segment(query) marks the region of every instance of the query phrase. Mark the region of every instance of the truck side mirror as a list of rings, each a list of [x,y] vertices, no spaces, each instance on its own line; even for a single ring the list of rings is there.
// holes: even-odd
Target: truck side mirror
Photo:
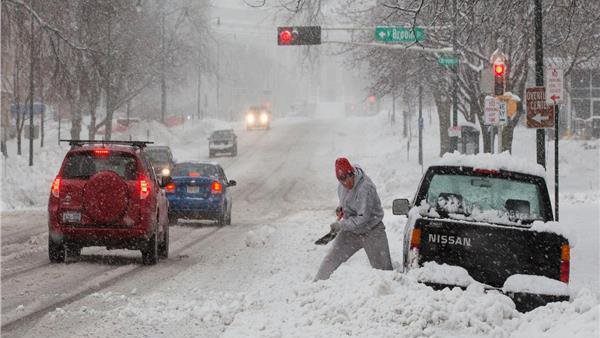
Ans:
[[[410,209],[410,203],[408,199],[402,198],[404,199],[397,199],[393,200],[392,211],[394,215],[404,215],[408,216],[408,213]]]
[[[226,185],[231,186],[236,186],[237,182],[234,180],[229,180],[228,184]]]

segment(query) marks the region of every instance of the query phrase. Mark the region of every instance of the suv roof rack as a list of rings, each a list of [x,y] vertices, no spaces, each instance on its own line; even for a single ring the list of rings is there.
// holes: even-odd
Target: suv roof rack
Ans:
[[[61,139],[60,142],[69,142],[69,145],[74,146],[81,146],[85,144],[112,144],[129,145],[134,146],[140,148],[145,148],[149,144],[155,143],[151,141],[138,141],[116,140],[75,140]]]

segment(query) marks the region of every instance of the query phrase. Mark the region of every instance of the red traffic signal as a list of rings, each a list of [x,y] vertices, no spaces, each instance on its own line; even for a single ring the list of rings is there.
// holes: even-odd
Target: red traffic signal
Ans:
[[[278,41],[278,45],[314,45],[321,44],[321,26],[291,26],[289,27],[278,27],[278,32],[277,37]]]
[[[284,29],[280,31],[278,35],[278,44],[281,45],[288,45],[292,43],[294,39],[293,33],[292,33],[291,29]]]
[[[501,77],[505,75],[505,70],[506,68],[504,63],[496,63],[493,65],[494,75],[497,77]]]

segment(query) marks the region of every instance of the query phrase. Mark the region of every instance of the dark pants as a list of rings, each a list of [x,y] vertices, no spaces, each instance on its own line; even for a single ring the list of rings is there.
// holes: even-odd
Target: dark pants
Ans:
[[[385,228],[381,222],[367,233],[359,235],[348,231],[343,231],[338,234],[333,242],[333,246],[324,259],[314,280],[327,280],[333,272],[344,262],[348,260],[352,255],[362,248],[364,248],[372,268],[384,270],[392,270],[392,266],[391,261],[387,237],[385,232]]]

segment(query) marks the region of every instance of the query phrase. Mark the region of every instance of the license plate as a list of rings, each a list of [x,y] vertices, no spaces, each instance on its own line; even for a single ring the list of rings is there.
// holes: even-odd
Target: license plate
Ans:
[[[199,191],[199,186],[187,186],[187,193],[198,193]]]
[[[79,223],[81,220],[81,213],[77,211],[66,211],[68,212],[63,212],[62,216],[63,220],[63,222],[74,223]]]

